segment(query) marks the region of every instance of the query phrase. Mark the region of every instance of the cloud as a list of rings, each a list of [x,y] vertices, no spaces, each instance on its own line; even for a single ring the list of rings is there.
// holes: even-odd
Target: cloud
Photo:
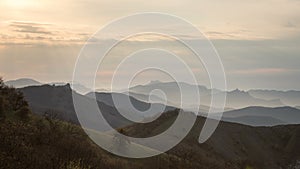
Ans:
[[[0,34],[0,46],[19,45],[24,45],[28,46],[45,44],[43,45],[65,45],[80,44],[84,44],[89,37],[91,33],[84,31],[75,29],[71,29],[58,25],[50,23],[31,22],[21,21],[9,21],[4,25],[3,23],[2,31]]]
[[[28,33],[43,34],[47,34],[49,35],[54,34],[50,31],[46,30],[45,26],[49,26],[46,24],[33,23],[27,22],[13,22],[9,25],[12,27],[13,27],[14,31],[19,32]]]
[[[160,11],[173,14],[183,18],[194,24],[211,39],[221,57],[228,77],[229,87],[250,88],[256,87],[296,89],[300,89],[298,84],[300,83],[299,72],[300,62],[299,54],[300,50],[299,45],[300,41],[299,32],[300,0],[277,0],[255,1],[251,0],[241,1],[234,0],[224,1],[194,1],[190,0],[174,2],[170,0],[164,1],[153,1],[143,2],[136,0],[126,0],[117,4],[108,0],[95,0],[79,1],[63,0],[57,5],[55,1],[45,0],[38,6],[28,6],[17,11],[11,7],[0,4],[0,8],[2,12],[0,25],[1,29],[0,38],[0,63],[1,71],[9,78],[17,78],[23,76],[32,76],[45,81],[51,80],[55,81],[69,77],[67,74],[63,76],[61,72],[67,72],[72,77],[72,65],[65,64],[74,62],[81,47],[90,36],[101,27],[112,20],[123,16],[142,11]],[[148,44],[155,43],[158,47],[171,49],[175,48],[181,54],[181,49],[173,47],[168,47],[164,39],[157,38],[155,42],[148,38],[135,38],[129,43],[136,48],[141,48]],[[120,48],[113,56],[122,56],[131,50],[127,48]],[[184,39],[193,40],[193,36],[181,35]],[[102,43],[100,39],[94,38],[92,43]],[[17,18],[21,21],[11,21]],[[143,21],[138,23],[142,25]],[[71,58],[72,62],[67,59]]]

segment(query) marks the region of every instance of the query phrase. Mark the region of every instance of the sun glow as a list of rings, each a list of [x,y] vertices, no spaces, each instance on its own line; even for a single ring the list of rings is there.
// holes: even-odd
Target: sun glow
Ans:
[[[25,8],[31,6],[35,5],[33,4],[35,3],[31,0],[7,0],[6,2],[8,6],[15,8]]]

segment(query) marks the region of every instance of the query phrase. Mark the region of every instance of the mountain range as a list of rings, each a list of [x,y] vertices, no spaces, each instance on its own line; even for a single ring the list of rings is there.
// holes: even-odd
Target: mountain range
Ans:
[[[206,106],[210,105],[212,95],[213,96],[217,96],[225,93],[227,98],[226,105],[226,109],[230,109],[234,108],[235,109],[247,107],[252,106],[277,107],[286,105],[281,102],[280,98],[265,99],[257,97],[253,97],[250,93],[246,91],[242,91],[237,89],[232,91],[222,91],[215,89],[209,89],[204,86],[197,86],[181,82],[180,84],[181,90],[176,82],[169,82],[161,83],[158,82],[154,83],[150,83],[145,85],[141,85],[135,86],[129,89],[130,92],[136,93],[140,93],[146,95],[152,91],[156,89],[163,90],[169,102],[173,104],[172,106],[180,107],[179,106],[181,103],[181,96],[180,91],[186,95],[191,95],[191,96],[195,95],[195,89],[199,89],[200,99],[200,103],[196,103],[194,97],[186,98],[186,103],[184,103],[183,108],[188,109],[196,105],[206,105]],[[297,96],[300,98],[300,95]]]
[[[153,108],[146,113],[142,114],[143,119],[148,120],[163,112],[173,110],[176,108],[158,103],[149,103],[145,102],[123,93],[102,93],[104,92],[89,93],[86,95],[82,95],[72,90],[70,85],[61,86],[45,85],[39,86],[32,86],[19,89],[23,93],[31,108],[34,112],[40,115],[44,115],[46,113],[54,114],[58,118],[66,121],[70,121],[74,123],[78,123],[77,115],[74,109],[72,94],[73,94],[85,101],[88,113],[94,110],[88,110],[90,102],[93,102],[92,96],[95,95],[99,106],[104,114],[104,115],[112,125],[117,128],[125,126],[133,123],[122,116],[119,112],[132,113],[140,113],[135,110],[143,111],[147,110],[151,107]],[[244,108],[225,111],[222,118],[223,121],[233,122],[253,126],[270,126],[292,124],[300,124],[300,110],[292,107],[279,107],[275,108],[254,106]],[[90,117],[87,113],[87,116],[91,122],[91,128],[94,128],[96,125],[94,121],[98,117]],[[116,107],[113,99],[117,99],[119,103]],[[128,106],[126,100],[129,100],[133,107]],[[205,112],[201,114],[205,117]]]
[[[73,99],[72,94],[79,98],[83,104],[86,109],[86,114],[82,118],[89,120],[89,128],[94,129],[98,129],[100,125],[96,123],[98,118],[94,113],[89,113],[92,111],[90,106],[94,101],[93,99],[77,93],[71,89],[70,85],[61,86],[43,85],[41,86],[35,86],[27,87],[19,89],[24,95],[25,99],[29,104],[30,107],[33,112],[39,115],[50,115],[62,120],[70,122],[77,124],[79,123],[75,109],[73,103]],[[102,114],[111,126],[117,128],[125,126],[132,123],[122,116],[115,107],[112,107],[102,102],[97,102]],[[101,130],[103,129],[102,126],[100,126]]]
[[[143,114],[144,118],[149,118],[154,117],[159,113],[168,111],[177,109],[174,107],[167,106],[159,103],[149,103],[141,101],[131,96],[125,94],[119,93],[108,93],[98,92],[94,93],[92,92],[85,95],[91,98],[95,97],[99,102],[102,102],[110,106],[114,107],[118,107],[118,108],[121,112],[128,113],[132,113],[136,114],[141,113]],[[131,106],[128,105],[133,105]]]
[[[293,90],[285,91],[267,90],[250,90],[248,91],[251,96],[263,99],[270,100],[275,99],[279,99],[283,104],[291,106],[298,106],[300,102],[300,91]]]
[[[300,124],[300,112],[299,108],[286,106],[276,107],[249,106],[243,108],[225,111],[217,129],[209,140],[202,144],[198,143],[199,134],[206,119],[191,112],[184,112],[189,113],[197,118],[196,122],[189,134],[176,147],[165,153],[171,156],[177,157],[179,161],[189,161],[183,165],[189,168],[223,168],[272,168],[277,169],[293,167],[297,166],[297,162],[300,158],[299,150],[300,144],[300,129],[298,124]],[[91,103],[96,101],[102,114],[111,126],[115,128],[122,128],[126,134],[130,136],[144,138],[156,135],[164,131],[173,124],[176,119],[178,111],[174,111],[175,107],[169,106],[159,103],[150,103],[146,102],[149,97],[146,93],[142,94],[130,92],[128,93],[118,93],[92,92],[85,95],[80,94],[73,90],[69,84],[65,85],[45,85],[31,86],[17,89],[24,94],[25,99],[29,104],[31,111],[37,114],[48,116],[77,124],[79,123],[73,104],[73,95],[80,99],[86,114],[79,115],[88,121],[88,128],[103,132],[107,132],[108,129],[99,128],[97,117],[99,116],[92,114]],[[166,108],[160,112],[153,111],[149,116],[155,116],[158,112],[160,116],[153,121],[148,123],[135,123],[123,117],[120,111],[134,111],[126,105],[125,99],[129,99],[130,103],[137,109],[143,111],[152,107]],[[242,98],[247,98],[250,93],[238,90],[229,92],[232,97],[241,94]],[[114,99],[117,99],[120,103],[117,110]],[[140,147],[138,143],[131,143]],[[166,85],[157,83],[154,85]],[[92,100],[95,95],[96,100]],[[170,138],[175,137],[170,134]],[[185,126],[181,126],[183,130]],[[143,98],[144,100],[135,97]],[[157,96],[156,99],[161,98]]]
[[[212,95],[217,96],[221,94],[225,93],[227,97],[226,106],[226,110],[238,109],[251,106],[276,107],[289,106],[294,107],[299,106],[300,102],[300,91],[291,90],[289,91],[265,90],[259,90],[259,89],[244,91],[238,89],[230,91],[221,91],[217,89],[210,89],[204,86],[198,85],[200,86],[179,82],[180,86],[182,87],[181,92],[188,96],[191,95],[191,96],[195,94],[194,89],[198,88],[200,95],[200,102],[195,102],[195,98],[189,97],[185,98],[185,102],[182,107],[188,110],[193,109],[196,105],[200,105],[201,109],[208,112],[207,107],[209,107]],[[131,96],[139,100],[150,103],[160,103],[175,107],[180,107],[181,101],[181,97],[179,90],[178,83],[174,82],[169,82],[151,81],[153,82],[143,85],[138,85],[130,88],[129,91],[125,90],[124,89],[123,93]],[[21,88],[29,86],[37,86],[45,84],[32,79],[27,79],[23,78],[25,79],[20,79],[8,81],[5,82],[5,84],[13,86],[17,88]],[[72,85],[72,89],[81,94],[85,94],[93,91],[81,84],[75,83]],[[149,100],[149,93],[155,89],[161,90],[166,94],[167,100],[159,95],[153,94],[151,96],[151,100]],[[59,86],[68,84],[63,82],[62,83],[58,82],[59,83],[48,83],[51,85],[57,85]],[[100,91],[110,92],[103,89]]]

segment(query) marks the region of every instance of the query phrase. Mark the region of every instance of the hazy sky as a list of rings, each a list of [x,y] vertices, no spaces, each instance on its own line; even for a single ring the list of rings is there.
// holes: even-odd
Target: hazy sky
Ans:
[[[75,62],[82,46],[88,38],[100,28],[114,19],[139,12],[160,12],[172,14],[186,19],[198,27],[214,44],[224,64],[229,89],[238,88],[242,89],[257,88],[280,89],[286,90],[293,89],[300,90],[300,0],[231,0],[223,1],[219,0],[201,1],[184,0],[178,1],[171,0],[157,1],[125,0],[121,1],[103,0],[62,0],[58,1],[48,0],[0,0],[0,73],[6,80],[24,77],[34,78],[44,82],[71,81]],[[142,80],[155,80],[151,73]],[[104,82],[99,79],[98,87],[106,87]],[[136,39],[137,44],[142,45],[147,42]],[[105,72],[108,77],[111,72]],[[120,55],[122,51],[115,54]]]

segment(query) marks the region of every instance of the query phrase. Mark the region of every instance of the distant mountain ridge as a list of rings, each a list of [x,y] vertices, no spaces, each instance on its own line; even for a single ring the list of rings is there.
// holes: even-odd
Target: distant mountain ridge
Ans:
[[[15,87],[16,88],[21,88],[29,86],[37,86],[42,85],[42,83],[38,81],[32,79],[26,78],[21,78],[23,79],[10,80],[5,82],[6,85]]]
[[[281,101],[280,99],[264,99],[257,97],[255,97],[251,96],[249,92],[236,89],[236,90],[231,91],[227,92],[226,101],[228,107],[238,108],[242,108],[250,106],[257,106],[272,107],[276,107],[285,106]]]
[[[273,126],[277,125],[296,124],[300,124],[300,110],[292,107],[278,107],[274,108],[262,107],[254,106],[256,107],[248,107],[236,110],[229,111],[223,113],[223,120],[226,121],[230,122],[234,122],[247,125],[256,126]]]
[[[283,103],[283,104],[291,106],[298,106],[300,103],[300,91],[292,90],[286,91],[268,90],[248,90],[249,94],[255,97],[265,99],[271,100],[272,99],[280,99]]]
[[[285,106],[280,99],[276,98],[272,99],[264,99],[257,97],[253,97],[250,93],[246,91],[242,91],[237,89],[232,91],[226,91],[227,99],[226,103],[226,107],[238,109],[250,106],[257,106],[274,107]],[[158,89],[164,91],[168,99],[168,101],[174,104],[173,106],[177,106],[181,105],[181,99],[178,84],[175,82],[168,82],[162,83],[156,82],[154,83],[150,83],[145,85],[141,85],[135,86],[129,89],[130,92],[143,94],[147,95],[153,90]],[[200,99],[200,103],[196,103],[193,97],[188,98],[184,104],[184,108],[189,108],[195,105],[210,105],[211,100],[212,96],[217,96],[225,92],[215,89],[209,89],[204,86],[197,86],[181,82],[180,81],[181,88],[182,86],[181,92],[188,95],[195,95],[195,89],[199,89]]]
[[[79,123],[76,115],[73,104],[72,92],[86,102],[87,112],[92,111],[93,110],[88,110],[89,104],[94,100],[90,98],[91,93],[86,96],[77,93],[71,90],[70,85],[60,86],[43,85],[39,86],[26,87],[18,90],[23,92],[26,100],[28,101],[31,109],[38,114],[43,115],[47,112],[56,114],[61,119],[67,121],[71,121],[75,123]],[[224,112],[222,120],[224,121],[231,122],[253,126],[270,126],[292,124],[300,124],[300,110],[292,107],[282,107],[274,108],[253,106],[240,109],[232,110]],[[113,124],[113,126],[118,127],[124,126],[132,123],[120,115],[119,111],[124,112],[135,112],[126,105],[120,105],[119,110],[116,109],[111,96],[113,95],[121,100],[130,98],[130,100],[136,109],[141,110],[147,110],[151,104],[146,102],[141,101],[122,93],[96,93],[98,104],[104,114]],[[164,105],[156,103],[155,102],[153,110],[160,110]],[[145,118],[161,112],[153,111],[143,115]],[[167,106],[162,112],[176,109],[174,107]],[[95,117],[89,117],[93,128],[93,123]]]
[[[69,83],[59,82],[54,83],[56,82],[52,83],[49,83],[49,85],[64,86],[68,84],[72,84],[70,85],[73,90],[81,94],[87,94],[87,93],[92,91],[92,89],[90,89],[83,85],[78,83],[72,83],[74,84]]]
[[[293,108],[285,106],[279,99],[268,100],[264,100],[273,98],[273,95],[264,97],[265,99],[256,98],[260,95],[253,96],[255,90],[243,91],[237,89],[232,91],[226,92],[227,96],[227,106],[223,115],[222,121],[234,122],[252,126],[270,126],[290,124],[299,124],[300,115],[299,111],[300,107],[296,106]],[[34,86],[22,88],[21,91],[24,91],[26,97],[34,110],[41,114],[47,111],[52,110],[61,116],[65,120],[76,121],[77,119],[72,103],[71,93],[74,91],[70,90],[66,92],[62,89],[70,88],[71,86],[64,83],[57,83],[50,85],[43,85],[39,82],[29,79],[24,79],[24,82],[29,82],[26,84],[33,84]],[[155,89],[160,89],[166,91],[168,94],[169,98],[168,102],[156,95],[151,96],[152,105],[156,105],[154,110],[160,110],[160,108],[166,106],[161,103],[167,103],[167,107],[163,110],[167,111],[175,109],[178,105],[177,101],[178,94],[175,82],[165,82],[156,81],[143,85],[139,85],[130,89],[130,92],[120,93],[97,92],[97,100],[114,110],[113,112],[119,114],[118,110],[115,109],[115,105],[112,101],[112,95],[117,97],[123,100],[129,96],[131,103],[139,110],[147,110],[149,107],[149,92]],[[210,92],[213,92],[216,96],[223,91],[209,89],[204,86],[198,86],[200,93],[202,92],[201,103],[205,103],[209,102],[211,97]],[[135,110],[124,104],[120,107],[119,111],[126,112],[135,112]],[[183,91],[190,92],[194,92],[188,89],[193,85],[182,83]],[[200,105],[200,113],[207,113],[209,106]],[[190,107],[196,106],[198,105],[186,105],[185,111],[190,111]],[[281,92],[271,90],[266,92],[291,93],[292,91]],[[298,91],[294,91],[293,98],[297,98]],[[146,115],[147,117],[158,112],[153,111]],[[84,98],[92,93],[88,93],[86,96],[82,95],[83,99]],[[193,102],[193,98],[189,98],[190,101]]]
[[[60,86],[64,86],[72,83],[63,82],[59,82],[43,83],[33,79],[27,78],[20,78],[22,79],[10,80],[5,82],[6,85],[15,87],[16,88],[21,88],[33,86],[39,86],[47,84],[49,85]],[[84,94],[85,94],[92,91],[92,89],[90,89],[81,84],[77,83],[73,83],[71,86],[73,90],[74,90],[79,93]]]
[[[287,91],[267,90],[255,89],[244,91],[236,89],[232,91],[226,91],[227,96],[227,100],[226,109],[231,108],[238,109],[250,106],[277,107],[286,106],[290,106],[294,107],[299,106],[300,102],[300,91],[292,90]],[[168,105],[172,106],[179,107],[180,103],[180,99],[179,90],[178,86],[176,82],[163,82],[156,80],[144,85],[138,85],[130,88],[129,91],[124,94],[128,94],[140,100],[145,102],[149,102],[149,94],[152,90],[156,89],[160,89],[167,93],[168,101]],[[210,105],[211,97],[211,92],[214,95],[224,92],[216,89],[210,89],[206,87],[201,85],[197,86],[189,84],[183,82],[179,82],[180,85],[183,86],[183,92],[189,95],[189,94],[193,95],[194,91],[193,88],[198,88],[201,98],[201,102],[196,104],[194,98],[188,98],[186,105],[183,106],[189,109],[197,105],[206,106]],[[31,86],[38,86],[44,84],[34,79],[26,78],[21,79],[6,81],[5,84],[19,88]],[[93,90],[88,88],[81,84],[74,83],[72,86],[73,90],[77,91],[78,93],[85,94],[90,92]],[[151,97],[155,103],[161,103],[166,101],[158,96],[156,98],[155,95]],[[48,84],[55,85],[65,85],[68,83],[62,82]],[[99,91],[109,92],[103,89]]]

